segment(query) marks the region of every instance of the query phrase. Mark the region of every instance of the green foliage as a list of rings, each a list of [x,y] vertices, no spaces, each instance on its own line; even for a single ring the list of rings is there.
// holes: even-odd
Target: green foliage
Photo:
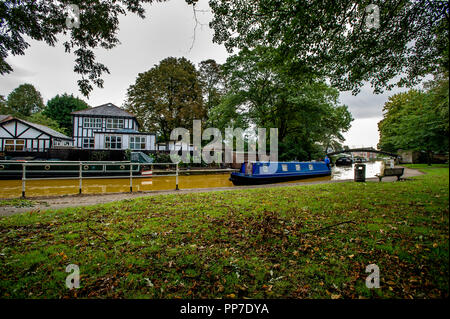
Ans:
[[[108,1],[91,1],[83,0],[70,2],[62,0],[50,1],[42,1],[28,0],[18,1],[8,0],[0,2],[0,29],[5,30],[0,38],[0,74],[10,73],[13,69],[6,59],[9,54],[16,55],[23,55],[29,46],[28,39],[45,42],[52,47],[56,44],[61,35],[68,35],[64,44],[65,52],[73,52],[76,57],[74,71],[81,76],[78,84],[83,95],[88,96],[94,86],[103,87],[102,75],[110,72],[104,64],[96,62],[93,50],[97,48],[111,49],[120,43],[117,35],[119,28],[119,18],[129,12],[137,14],[141,18],[145,17],[144,4],[166,1],[164,0],[130,0]],[[79,8],[79,26],[72,28],[66,24],[68,19],[67,4],[76,4]],[[188,0],[187,3],[192,4],[196,1]]]
[[[220,104],[226,92],[225,89],[225,80],[221,64],[217,64],[215,60],[210,59],[201,62],[199,66],[199,74],[203,89],[204,104],[207,110],[207,120],[206,127],[213,127],[221,129],[225,127],[223,122],[227,121],[231,118],[236,119],[238,114],[227,114],[229,109]]]
[[[224,43],[230,52],[234,49],[255,48],[261,45],[274,47],[284,59],[286,63],[315,75],[329,77],[333,86],[343,90],[352,90],[356,94],[365,81],[370,81],[376,92],[380,92],[385,88],[391,88],[394,84],[389,81],[399,78],[398,85],[415,84],[421,76],[440,69],[448,70],[448,33],[449,1],[416,1],[412,0],[380,1],[367,0],[361,1],[338,0],[334,1],[250,0],[229,1],[219,0],[210,0],[210,6],[214,14],[214,18],[210,25],[214,30],[213,42]],[[371,17],[366,7],[372,4],[377,4],[380,12],[378,28],[368,28],[366,23]]]
[[[6,103],[6,112],[11,115],[21,117],[27,117],[33,114],[41,111],[44,107],[43,99],[40,93],[33,85],[29,84],[22,84],[11,92],[8,96]]]
[[[448,152],[448,120],[448,109],[449,105],[448,98],[449,91],[448,78],[443,77],[430,83],[428,91],[411,90],[405,93],[400,93],[390,97],[388,102],[384,106],[384,119],[378,123],[380,134],[379,148],[389,151],[396,151],[399,149],[424,151],[429,154],[432,152],[442,153]]]
[[[43,114],[52,119],[56,121],[59,125],[62,128],[70,135],[72,134],[73,128],[71,113],[75,111],[82,110],[90,107],[86,102],[81,99],[65,93],[66,94],[61,95],[57,95],[48,101],[46,106],[43,111]]]
[[[224,80],[221,68],[221,65],[217,64],[215,60],[209,59],[204,61],[200,62],[199,69],[199,78],[202,83],[204,99],[205,99],[205,105],[208,110],[214,106],[219,104],[223,89]]]
[[[36,203],[36,202],[24,199],[10,199],[6,200],[0,200],[0,207],[9,207],[7,206],[14,207],[33,207]]]
[[[9,111],[9,109],[7,107],[6,101],[3,95],[0,95],[0,114],[3,115],[7,115]]]
[[[158,152],[154,154],[154,163],[170,163],[172,162],[169,154]]]
[[[352,118],[346,107],[338,103],[339,92],[327,85],[323,79],[313,77],[301,69],[293,70],[290,65],[284,63],[284,57],[280,56],[278,51],[267,47],[258,47],[253,50],[242,49],[240,53],[229,58],[223,67],[227,80],[227,86],[228,92],[220,105],[222,109],[218,113],[224,114],[222,120],[237,118],[240,124],[254,125],[261,128],[278,128],[279,146],[279,157],[284,160],[301,159],[312,159],[325,152],[316,143],[322,144],[324,148],[337,141],[343,141],[342,133],[349,129]]]
[[[199,78],[199,74],[195,67],[191,62],[184,58],[176,58],[170,57],[163,60],[157,65],[148,71],[138,75],[136,83],[130,86],[127,93],[126,109],[136,116],[145,130],[154,131],[161,135],[162,141],[169,141],[171,130],[181,127],[185,128],[192,127],[193,119],[204,120],[206,117],[206,109],[203,102],[202,91],[202,84]]]
[[[48,127],[54,130],[67,135],[70,136],[71,132],[66,131],[65,129],[59,126],[58,122],[48,117],[41,111],[42,112],[35,113],[24,119],[30,122],[43,125]]]

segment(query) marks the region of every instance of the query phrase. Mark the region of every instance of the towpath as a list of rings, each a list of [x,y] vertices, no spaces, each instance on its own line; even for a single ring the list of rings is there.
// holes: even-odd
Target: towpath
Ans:
[[[350,180],[330,180],[326,181],[317,181],[307,182],[272,184],[245,186],[240,186],[212,188],[203,188],[175,190],[128,193],[118,193],[64,196],[31,198],[33,206],[29,207],[24,207],[4,206],[0,207],[0,216],[4,216],[33,211],[36,212],[52,209],[56,209],[72,207],[89,206],[104,203],[127,199],[168,194],[174,194],[199,193],[216,191],[235,190],[241,189],[264,188],[285,187],[290,186],[303,185],[322,184],[347,182]],[[405,168],[403,178],[407,178],[424,174],[418,170],[414,169]],[[391,182],[396,181],[397,177],[385,177],[382,182]],[[378,178],[367,178],[366,182],[378,182]]]

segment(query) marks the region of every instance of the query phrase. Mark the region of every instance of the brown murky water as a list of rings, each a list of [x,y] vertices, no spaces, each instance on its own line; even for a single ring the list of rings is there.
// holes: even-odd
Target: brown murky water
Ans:
[[[79,183],[78,179],[70,180],[63,180],[48,179],[44,180],[26,180],[26,196],[30,197],[51,196],[78,194]],[[179,189],[203,188],[220,187],[231,187],[234,185],[228,180],[230,173],[225,174],[217,174],[199,175],[179,176]],[[128,178],[122,179],[87,179],[82,181],[82,192],[86,194],[123,192],[128,192],[130,183]],[[155,176],[151,178],[137,178],[133,179],[133,191],[145,191],[168,190],[175,189],[176,182],[176,178],[171,176],[159,177]],[[295,181],[287,182],[287,184],[292,183],[317,181],[353,179],[353,166],[349,167],[333,167],[331,176],[305,179]],[[21,196],[22,186],[22,180],[0,180],[0,198],[16,198]],[[366,163],[366,178],[373,177],[381,171],[381,162],[374,162],[372,163]]]

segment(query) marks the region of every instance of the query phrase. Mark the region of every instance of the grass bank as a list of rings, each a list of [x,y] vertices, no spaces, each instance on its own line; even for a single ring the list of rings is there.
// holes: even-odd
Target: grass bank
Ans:
[[[438,168],[448,168],[449,166],[449,164],[445,164],[432,164],[431,165],[425,164],[400,164],[403,166],[409,168],[423,170],[421,169]]]
[[[126,298],[401,298],[425,298],[448,297],[449,275],[449,168],[424,169],[428,174],[405,181],[390,183],[344,183],[230,191],[209,193],[164,195],[81,208],[42,212],[33,212],[0,218],[0,297],[5,298],[115,297]],[[80,288],[71,290],[65,288],[66,268],[70,264],[78,264],[81,273]],[[380,289],[367,289],[365,267],[375,263],[380,269]]]

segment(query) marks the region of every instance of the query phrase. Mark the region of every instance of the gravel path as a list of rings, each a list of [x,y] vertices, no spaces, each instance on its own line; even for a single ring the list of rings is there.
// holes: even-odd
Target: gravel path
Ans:
[[[33,207],[20,207],[6,206],[0,207],[0,216],[4,216],[33,211],[36,212],[51,209],[57,209],[71,207],[89,206],[97,204],[113,202],[114,201],[167,194],[172,194],[201,193],[206,192],[245,189],[282,187],[300,185],[322,184],[348,182],[350,180],[330,180],[328,181],[321,181],[274,184],[255,185],[247,186],[241,186],[214,188],[203,188],[179,190],[156,191],[129,193],[91,194],[93,195],[78,195],[51,197],[41,197],[32,199],[34,203]],[[407,178],[424,174],[418,170],[405,168],[403,178]],[[395,177],[385,177],[382,182],[392,182],[398,179]],[[378,182],[378,178],[367,178],[366,182]]]

